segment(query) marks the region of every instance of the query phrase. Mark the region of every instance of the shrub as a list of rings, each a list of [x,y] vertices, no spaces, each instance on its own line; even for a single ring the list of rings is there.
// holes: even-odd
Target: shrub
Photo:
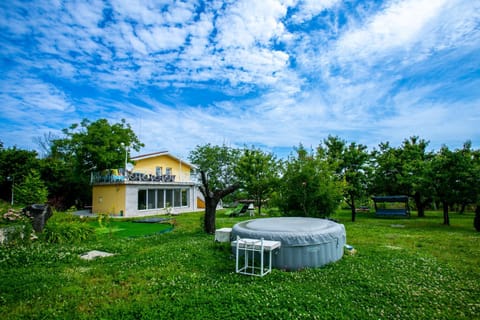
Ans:
[[[87,223],[83,223],[79,221],[50,221],[47,225],[44,232],[44,236],[46,241],[52,243],[74,243],[83,241],[92,238],[95,234],[95,229]]]
[[[42,204],[47,201],[48,191],[43,181],[41,180],[40,175],[37,171],[32,169],[26,176],[24,181],[14,187],[16,197],[15,201],[22,205],[28,205],[37,203]]]

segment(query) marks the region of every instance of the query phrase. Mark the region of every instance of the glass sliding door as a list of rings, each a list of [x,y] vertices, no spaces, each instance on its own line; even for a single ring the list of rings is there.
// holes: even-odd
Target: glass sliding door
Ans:
[[[150,209],[155,209],[156,205],[156,190],[154,189],[148,189],[147,198],[148,204],[147,208]]]
[[[188,207],[189,205],[189,190],[187,189],[182,189],[181,192],[181,206]]]
[[[165,208],[165,190],[163,189],[157,189],[157,208]]]
[[[165,205],[168,207],[173,207],[174,203],[173,201],[174,201],[173,197],[174,197],[172,189],[166,189],[165,192]]]

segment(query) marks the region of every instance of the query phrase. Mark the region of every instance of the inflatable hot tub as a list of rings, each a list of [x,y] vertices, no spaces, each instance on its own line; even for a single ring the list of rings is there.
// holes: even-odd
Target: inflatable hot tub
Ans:
[[[279,217],[277,218],[266,218],[244,221],[236,224],[232,229],[232,235],[233,239],[239,238],[247,238],[280,241],[281,245],[278,253],[272,256],[272,266],[277,269],[294,270],[313,267],[319,267],[329,263],[334,262],[342,258],[343,254],[343,249],[346,242],[346,234],[344,225],[330,220],[315,218],[291,217]]]

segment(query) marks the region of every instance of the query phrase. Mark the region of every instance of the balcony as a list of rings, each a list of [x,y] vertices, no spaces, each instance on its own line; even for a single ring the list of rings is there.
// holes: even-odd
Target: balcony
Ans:
[[[175,175],[161,175],[147,174],[134,172],[128,176],[128,181],[143,181],[162,182],[175,182]]]
[[[149,182],[170,183],[176,183],[176,175],[159,175],[146,173],[136,172],[124,174],[124,170],[120,169],[110,169],[108,170],[104,170],[101,172],[96,172],[92,173],[91,178],[91,184],[113,184],[133,182]],[[184,182],[191,182],[191,179],[184,179],[183,183]]]

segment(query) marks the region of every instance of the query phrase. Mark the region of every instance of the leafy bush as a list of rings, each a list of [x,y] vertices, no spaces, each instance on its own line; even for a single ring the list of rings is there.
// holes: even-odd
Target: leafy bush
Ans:
[[[46,241],[52,243],[74,243],[83,241],[92,238],[95,234],[95,228],[86,223],[83,223],[79,221],[67,221],[63,222],[55,221],[49,221],[46,227],[44,232],[44,236]]]
[[[23,205],[28,205],[37,203],[42,204],[46,202],[48,194],[48,190],[43,181],[41,180],[40,175],[37,171],[32,169],[26,176],[24,181],[14,187],[15,191],[16,202]]]

